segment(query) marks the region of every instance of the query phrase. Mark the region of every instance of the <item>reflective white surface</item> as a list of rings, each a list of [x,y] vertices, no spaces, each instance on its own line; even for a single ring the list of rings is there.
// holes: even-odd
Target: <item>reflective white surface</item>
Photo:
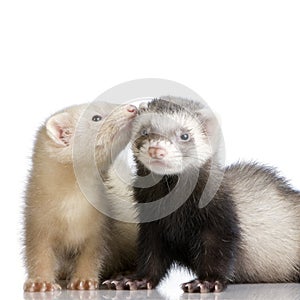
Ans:
[[[163,299],[167,300],[184,299],[201,299],[226,300],[230,299],[255,300],[293,300],[300,299],[300,284],[246,284],[242,285],[230,285],[224,292],[217,294],[218,293],[206,294],[192,294],[182,293],[179,288],[174,294],[174,291],[162,290],[162,289],[146,291],[145,290],[137,291],[118,291],[108,290],[86,291],[70,291],[64,290],[60,292],[50,293],[24,293],[24,299],[27,300],[80,300],[102,300],[111,299],[116,300],[139,299],[156,300]]]

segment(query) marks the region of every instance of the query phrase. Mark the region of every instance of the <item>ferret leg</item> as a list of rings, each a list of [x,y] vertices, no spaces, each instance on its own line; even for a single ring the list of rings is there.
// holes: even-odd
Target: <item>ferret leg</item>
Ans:
[[[155,252],[149,248],[145,253],[140,253],[139,264],[138,270],[136,274],[123,277],[124,276],[120,276],[103,282],[103,286],[109,289],[124,290],[124,289],[128,290],[152,289],[156,287],[160,281],[167,273],[171,265],[171,263],[168,258],[166,258],[155,251]]]
[[[168,271],[171,265],[171,261],[167,255],[166,257],[166,252],[163,247],[155,246],[152,248],[144,248],[143,252],[141,252],[140,259],[138,259],[139,263],[137,274],[137,280],[127,282],[127,285],[129,285],[130,289],[140,289],[144,288],[151,289],[155,288],[158,285],[162,278],[164,278]],[[146,283],[146,287],[142,285],[145,283],[143,281],[147,282]],[[139,282],[140,279],[142,282]]]
[[[50,291],[59,290],[62,288],[55,281],[55,268],[56,260],[55,255],[51,246],[47,241],[40,240],[38,241],[32,241],[26,245],[26,261],[28,273],[28,279],[24,285],[24,292],[43,292]]]
[[[99,236],[95,236],[86,241],[78,257],[77,264],[76,264],[74,273],[67,287],[68,289],[75,290],[93,290],[98,288],[99,284],[99,273],[102,261],[101,256],[103,257],[103,253],[104,247],[101,247],[100,242]]]
[[[233,264],[233,260],[235,249],[233,240],[229,237],[220,239],[218,233],[206,231],[202,236],[202,243],[199,243],[199,248],[192,253],[192,260],[193,269],[196,273],[198,277],[195,280],[182,284],[182,289],[186,292],[193,293],[198,292],[203,293],[220,292],[226,288],[227,282],[227,278],[230,277]]]
[[[149,225],[143,224],[140,228],[138,244],[138,264],[137,271],[136,275],[124,277],[118,278],[120,279],[106,280],[103,284],[108,288],[114,287],[119,290],[126,289],[134,290],[145,289],[152,289],[156,287],[161,280],[167,273],[171,265],[172,261],[166,253],[167,252],[163,244],[157,237],[156,233],[151,229],[144,229]]]

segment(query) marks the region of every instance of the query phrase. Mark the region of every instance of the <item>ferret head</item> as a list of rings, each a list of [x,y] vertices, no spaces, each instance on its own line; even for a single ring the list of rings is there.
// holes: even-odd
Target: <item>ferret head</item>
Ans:
[[[215,133],[217,126],[217,122],[210,110],[199,103],[188,100],[174,98],[176,101],[157,99],[153,100],[147,104],[143,104],[140,108],[139,113],[133,124],[133,150],[136,161],[143,164],[149,170],[157,174],[164,175],[180,174],[184,171],[189,170],[198,169],[206,163],[212,156],[214,152],[212,141],[212,137]]]
[[[47,120],[45,127],[46,131],[46,150],[52,158],[64,163],[68,163],[72,162],[73,156],[74,145],[81,148],[82,154],[83,158],[88,145],[94,148],[98,157],[104,161],[109,160],[109,156],[112,150],[112,146],[114,146],[113,150],[116,155],[127,145],[130,139],[130,127],[133,120],[137,113],[136,107],[132,105],[121,105],[103,102],[86,104],[70,107],[55,114]]]

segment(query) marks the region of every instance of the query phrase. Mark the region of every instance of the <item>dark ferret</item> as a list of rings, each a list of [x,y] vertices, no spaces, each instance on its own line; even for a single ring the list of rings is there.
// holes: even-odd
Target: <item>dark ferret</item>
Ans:
[[[197,102],[172,97],[152,100],[140,112],[133,124],[133,149],[137,172],[134,190],[134,196],[139,208],[139,216],[142,222],[139,226],[138,247],[138,268],[136,276],[113,281],[118,289],[127,288],[134,289],[155,288],[174,263],[187,267],[196,274],[197,278],[181,285],[184,292],[221,292],[229,282],[239,283],[276,282],[299,282],[300,266],[300,193],[293,190],[283,178],[279,177],[273,169],[251,163],[240,163],[223,169],[218,166],[218,127],[215,119],[204,106]],[[143,182],[147,176],[159,182],[143,188]],[[146,205],[163,198],[165,200],[154,207]],[[173,205],[174,211],[169,213]]]

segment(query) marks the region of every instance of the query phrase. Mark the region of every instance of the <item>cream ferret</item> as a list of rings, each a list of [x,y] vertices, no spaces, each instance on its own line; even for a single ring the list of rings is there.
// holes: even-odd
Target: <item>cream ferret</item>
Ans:
[[[95,154],[95,163],[102,177],[107,178],[111,172],[107,172],[116,157],[126,146],[130,140],[131,124],[137,113],[136,107],[132,105],[119,105],[101,102],[70,107],[51,116],[40,129],[37,135],[32,160],[32,168],[27,185],[24,217],[25,215],[25,261],[28,277],[24,285],[24,292],[42,292],[62,289],[58,280],[68,280],[67,289],[86,290],[99,288],[99,279],[104,279],[112,273],[134,268],[135,260],[135,249],[136,225],[121,222],[111,219],[99,211],[88,201],[77,176],[85,178],[85,166],[88,162],[89,156],[84,154],[88,144],[94,146]],[[113,197],[110,189],[109,193],[98,191],[97,198],[100,203],[104,203]],[[79,140],[81,136],[85,137],[86,145]],[[75,158],[77,166],[73,166]]]

